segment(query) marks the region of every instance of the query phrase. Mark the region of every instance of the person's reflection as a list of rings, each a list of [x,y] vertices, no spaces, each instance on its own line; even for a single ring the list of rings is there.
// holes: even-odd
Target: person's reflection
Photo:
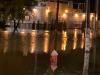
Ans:
[[[44,75],[60,75],[58,66],[57,65],[57,60],[58,54],[54,49],[51,54],[50,61],[51,63],[49,67]]]

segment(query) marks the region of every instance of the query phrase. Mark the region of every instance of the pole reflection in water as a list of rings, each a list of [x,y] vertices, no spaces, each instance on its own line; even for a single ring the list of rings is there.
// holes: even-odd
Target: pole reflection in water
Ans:
[[[44,34],[44,48],[43,49],[45,53],[47,53],[49,48],[49,31],[45,31]]]
[[[43,32],[40,32],[44,34],[39,34],[41,33],[36,30],[34,30],[30,33],[27,33],[27,32],[23,30],[23,31],[20,32],[20,36],[19,34],[11,35],[12,34],[8,31],[3,31],[1,36],[1,40],[0,49],[3,50],[4,53],[7,53],[5,52],[9,50],[7,49],[12,50],[21,50],[25,56],[29,53],[27,52],[34,53],[36,49],[37,50],[40,52],[42,51],[46,53],[47,53],[49,49],[51,49],[50,45],[53,45],[53,41],[51,40],[54,40],[50,38],[51,35],[49,31],[41,31]],[[81,44],[79,45],[82,50],[84,47],[84,35],[85,37],[84,33],[80,33],[78,32],[82,30],[74,29],[76,30],[70,30],[73,32],[69,32],[63,31],[58,35],[57,42],[57,48],[63,50],[64,52],[67,48],[68,50],[69,45],[71,45],[73,49],[79,48],[77,47],[78,45],[76,44]],[[94,46],[93,45],[92,42],[93,44],[92,38],[93,40],[93,34],[91,30],[90,35],[90,47]],[[71,33],[74,32],[74,36],[72,37],[71,35],[71,37],[67,34],[70,33]],[[68,36],[69,37],[74,39],[72,40],[73,39],[69,40],[68,40]],[[77,34],[81,34],[81,37],[80,39],[79,37],[80,35]],[[70,41],[72,42],[70,43],[68,43],[68,41],[71,42]],[[69,49],[70,50],[72,48],[69,48]],[[16,38],[18,37],[19,39]],[[12,46],[13,43],[13,48]],[[77,39],[79,38],[79,40]]]
[[[3,52],[6,53],[8,49],[8,44],[9,36],[9,32],[8,31],[4,31],[4,47]]]
[[[84,47],[84,33],[82,33],[81,44],[81,49],[85,48]]]
[[[61,50],[65,51],[66,50],[67,42],[67,32],[66,31],[62,31],[62,39]]]
[[[27,56],[28,52],[27,40],[26,36],[27,38],[27,33],[24,31],[23,30],[20,34],[21,36],[22,48],[21,46],[24,57],[25,56]]]
[[[78,30],[76,29],[75,28],[74,33],[73,44],[73,49],[76,49],[77,45],[77,34]]]
[[[90,33],[90,48],[92,48],[92,42],[93,44],[92,38],[93,40],[93,34],[91,30]]]
[[[34,53],[36,48],[36,37],[37,33],[34,29],[31,34],[31,48],[30,53]]]

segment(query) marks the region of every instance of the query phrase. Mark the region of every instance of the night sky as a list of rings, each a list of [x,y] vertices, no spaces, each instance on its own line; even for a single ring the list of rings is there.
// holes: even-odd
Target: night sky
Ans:
[[[97,0],[90,0],[90,11],[93,12],[95,11],[95,1]],[[85,0],[71,0],[75,3],[81,3],[82,2],[83,3],[87,1]]]
[[[90,0],[90,12],[95,12],[96,8],[96,0]],[[86,2],[86,0],[72,0],[72,1],[77,3],[80,2]],[[99,13],[98,11],[99,15],[100,16],[100,8],[99,10],[98,8]],[[98,0],[99,2],[99,8],[100,6],[100,0]],[[99,20],[100,18],[99,16]]]
[[[93,12],[95,11],[95,4],[96,0],[90,0],[90,11]],[[65,2],[69,1],[73,1],[75,3],[83,3],[87,1],[85,0],[58,0],[61,1]],[[58,1],[56,0],[48,0],[51,1]]]

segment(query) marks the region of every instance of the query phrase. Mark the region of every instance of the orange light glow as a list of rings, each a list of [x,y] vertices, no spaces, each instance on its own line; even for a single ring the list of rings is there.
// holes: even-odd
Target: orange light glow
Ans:
[[[79,15],[77,13],[74,15],[76,19],[77,17],[78,19]]]
[[[46,30],[44,33],[44,52],[47,53],[48,51],[48,50],[49,44],[48,46],[49,42],[49,34]]]
[[[77,29],[75,29],[74,36],[73,48],[74,49],[76,49],[77,45]]]
[[[66,8],[65,13],[68,13],[68,10]]]
[[[63,30],[62,35],[62,41],[61,48],[64,52],[66,50],[67,40],[67,32],[64,32]]]
[[[85,19],[86,15],[84,14],[82,15],[83,19]]]

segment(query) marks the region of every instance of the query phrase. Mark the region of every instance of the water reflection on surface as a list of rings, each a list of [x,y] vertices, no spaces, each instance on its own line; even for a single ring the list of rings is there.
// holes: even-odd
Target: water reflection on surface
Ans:
[[[61,50],[65,51],[66,50],[67,42],[67,32],[66,31],[62,31],[62,39]]]
[[[23,75],[33,75],[34,66],[34,64],[37,69],[36,68],[37,75],[43,75],[48,67],[48,64],[50,67],[50,63],[49,58],[50,60],[49,54],[49,50],[53,49],[51,45],[55,45],[53,44],[55,43],[57,49],[56,49],[59,54],[58,62],[60,63],[60,68],[58,64],[58,69],[57,69],[59,72],[66,73],[66,75],[68,74],[65,72],[70,70],[72,74],[72,69],[74,73],[76,69],[77,70],[82,70],[83,60],[83,51],[82,51],[84,47],[84,37],[85,35],[81,30],[77,29],[68,29],[70,30],[60,32],[60,31],[55,35],[54,32],[47,31],[43,31],[33,30],[30,32],[24,31],[24,30],[18,33],[14,33],[14,34],[8,31],[4,31],[0,32],[0,51],[1,52],[5,53],[3,58],[3,56],[1,56],[1,58],[0,67],[4,69],[1,72],[3,71],[4,74],[0,74],[1,75],[8,75],[4,73],[8,73],[10,75],[18,75],[19,73]],[[21,53],[21,55],[13,55],[9,54],[9,52],[15,52],[17,54],[16,51],[20,51]],[[91,41],[93,38],[92,37],[93,35],[91,31],[90,36]],[[35,51],[41,52],[40,53],[36,55]],[[54,37],[56,40],[54,43]],[[91,48],[92,46],[92,41],[91,42]],[[6,54],[8,51],[8,55],[6,55]],[[11,70],[9,70],[9,68],[13,69]],[[79,49],[80,50],[79,53],[78,52]],[[56,38],[55,38],[54,36],[56,36]],[[73,51],[72,52],[72,53],[69,52]],[[10,73],[9,71],[10,71],[12,72]],[[3,63],[3,68],[2,66]],[[80,52],[81,50],[82,52]],[[60,53],[61,51],[61,55]],[[77,75],[79,75],[78,73]],[[63,53],[65,54],[62,54]],[[69,61],[66,61],[67,60]],[[20,69],[22,70],[19,70]],[[13,72],[14,71],[16,72]]]
[[[4,38],[2,39],[4,39],[4,43],[3,52],[6,53],[8,49],[9,39],[9,32],[5,31],[2,33],[4,34]]]
[[[45,31],[44,34],[44,46],[43,50],[46,54],[48,52],[49,46],[49,32]]]
[[[81,49],[85,48],[84,47],[84,33],[82,33],[81,44]]]
[[[21,34],[21,48],[24,56],[27,56],[29,48],[28,46],[29,44],[28,43],[27,36],[27,32],[26,34],[23,30],[23,32],[21,32],[20,36]]]
[[[32,31],[31,36],[31,48],[30,53],[34,53],[35,52],[36,44],[36,38],[37,32],[36,31]]]
[[[79,30],[75,29],[74,32],[73,43],[73,49],[76,49],[77,45],[77,31]]]
[[[48,51],[49,50],[53,48],[50,48],[50,45],[53,45],[53,40],[55,35],[51,36],[53,35],[49,32],[51,31],[42,31],[32,30],[34,31],[27,33],[29,32],[22,31],[19,33],[14,34],[14,36],[11,32],[5,31],[0,33],[2,33],[1,39],[0,39],[2,44],[0,44],[1,48],[0,48],[2,51],[2,48],[4,53],[8,51],[8,49],[11,51],[15,49],[15,50],[19,50],[24,53],[23,54],[23,55],[27,55],[29,53],[33,53],[37,50],[38,51],[47,53]],[[83,49],[84,47],[84,35],[85,37],[84,33],[81,32],[81,30],[75,29],[71,30],[64,31],[57,33],[57,37],[55,42],[54,42],[57,46],[57,49],[60,50],[65,51],[73,49],[74,50],[78,48],[79,49]],[[92,37],[93,35],[91,30],[90,37],[91,42],[90,46],[92,47]],[[52,38],[53,36],[53,39],[51,39]],[[70,44],[70,49],[69,47]],[[51,40],[50,42],[50,38]]]
[[[91,30],[90,32],[90,48],[92,48],[93,40],[92,41],[93,38],[93,34]]]

